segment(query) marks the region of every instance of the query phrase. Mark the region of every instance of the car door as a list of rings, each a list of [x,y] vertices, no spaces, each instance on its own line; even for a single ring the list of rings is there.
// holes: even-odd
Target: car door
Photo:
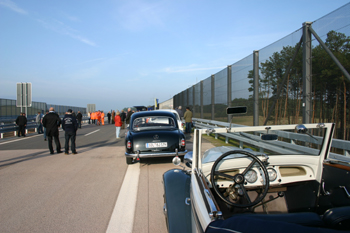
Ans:
[[[350,206],[350,158],[344,156],[338,155],[334,156],[333,154],[332,158],[325,160],[323,164],[323,171],[321,183],[320,187],[320,194],[318,204],[318,213],[323,214],[327,209],[331,208],[345,206]]]
[[[191,180],[191,195],[192,215],[193,213],[192,220],[193,232],[204,232],[209,223],[214,220],[221,217],[221,212],[207,184],[203,176],[203,175],[199,169],[194,169],[192,173]]]

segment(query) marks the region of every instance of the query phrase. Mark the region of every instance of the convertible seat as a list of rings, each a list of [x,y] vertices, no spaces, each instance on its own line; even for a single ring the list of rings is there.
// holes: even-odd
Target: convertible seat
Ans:
[[[306,233],[344,233],[344,231],[340,231],[326,228],[316,227],[303,226],[298,224],[275,220],[265,219],[261,219],[258,217],[254,217],[254,215],[237,215],[225,220],[217,220],[210,223],[207,228],[205,232],[208,233],[230,233],[234,232],[253,233]]]
[[[346,206],[342,207],[339,207],[330,209],[325,212],[323,216],[323,220],[327,227],[335,229],[343,230],[347,230],[350,231],[350,206]]]
[[[325,225],[321,217],[317,214],[313,212],[302,212],[298,213],[278,214],[244,214],[244,216],[251,217],[258,219],[260,219],[266,221],[276,221],[290,223],[296,224],[304,226],[317,227],[324,227]]]

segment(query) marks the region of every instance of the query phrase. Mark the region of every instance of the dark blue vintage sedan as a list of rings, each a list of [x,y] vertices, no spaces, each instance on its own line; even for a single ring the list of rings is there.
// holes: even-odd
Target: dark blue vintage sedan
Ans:
[[[146,111],[134,113],[131,117],[130,124],[125,139],[125,146],[126,150],[125,155],[127,164],[131,164],[136,161],[138,161],[142,158],[151,157],[182,156],[187,153],[184,133],[179,128],[179,126],[175,116],[171,111]]]

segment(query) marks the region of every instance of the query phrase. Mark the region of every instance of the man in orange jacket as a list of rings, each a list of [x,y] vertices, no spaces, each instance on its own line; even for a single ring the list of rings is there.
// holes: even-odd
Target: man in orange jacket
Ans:
[[[104,125],[104,121],[105,115],[103,111],[101,111],[101,121],[102,125]]]
[[[101,110],[97,111],[96,115],[97,121],[97,125],[101,125],[101,111],[99,111]]]

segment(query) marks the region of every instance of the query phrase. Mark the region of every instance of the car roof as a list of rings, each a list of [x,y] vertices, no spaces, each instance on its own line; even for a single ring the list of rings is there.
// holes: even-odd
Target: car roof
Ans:
[[[174,118],[175,118],[174,114],[172,112],[166,111],[158,110],[156,111],[145,111],[137,112],[133,114],[132,113],[132,118],[147,116],[168,116]]]
[[[168,111],[174,113],[178,115],[178,112],[176,110],[172,109],[160,109],[158,110],[154,110],[157,111]]]

